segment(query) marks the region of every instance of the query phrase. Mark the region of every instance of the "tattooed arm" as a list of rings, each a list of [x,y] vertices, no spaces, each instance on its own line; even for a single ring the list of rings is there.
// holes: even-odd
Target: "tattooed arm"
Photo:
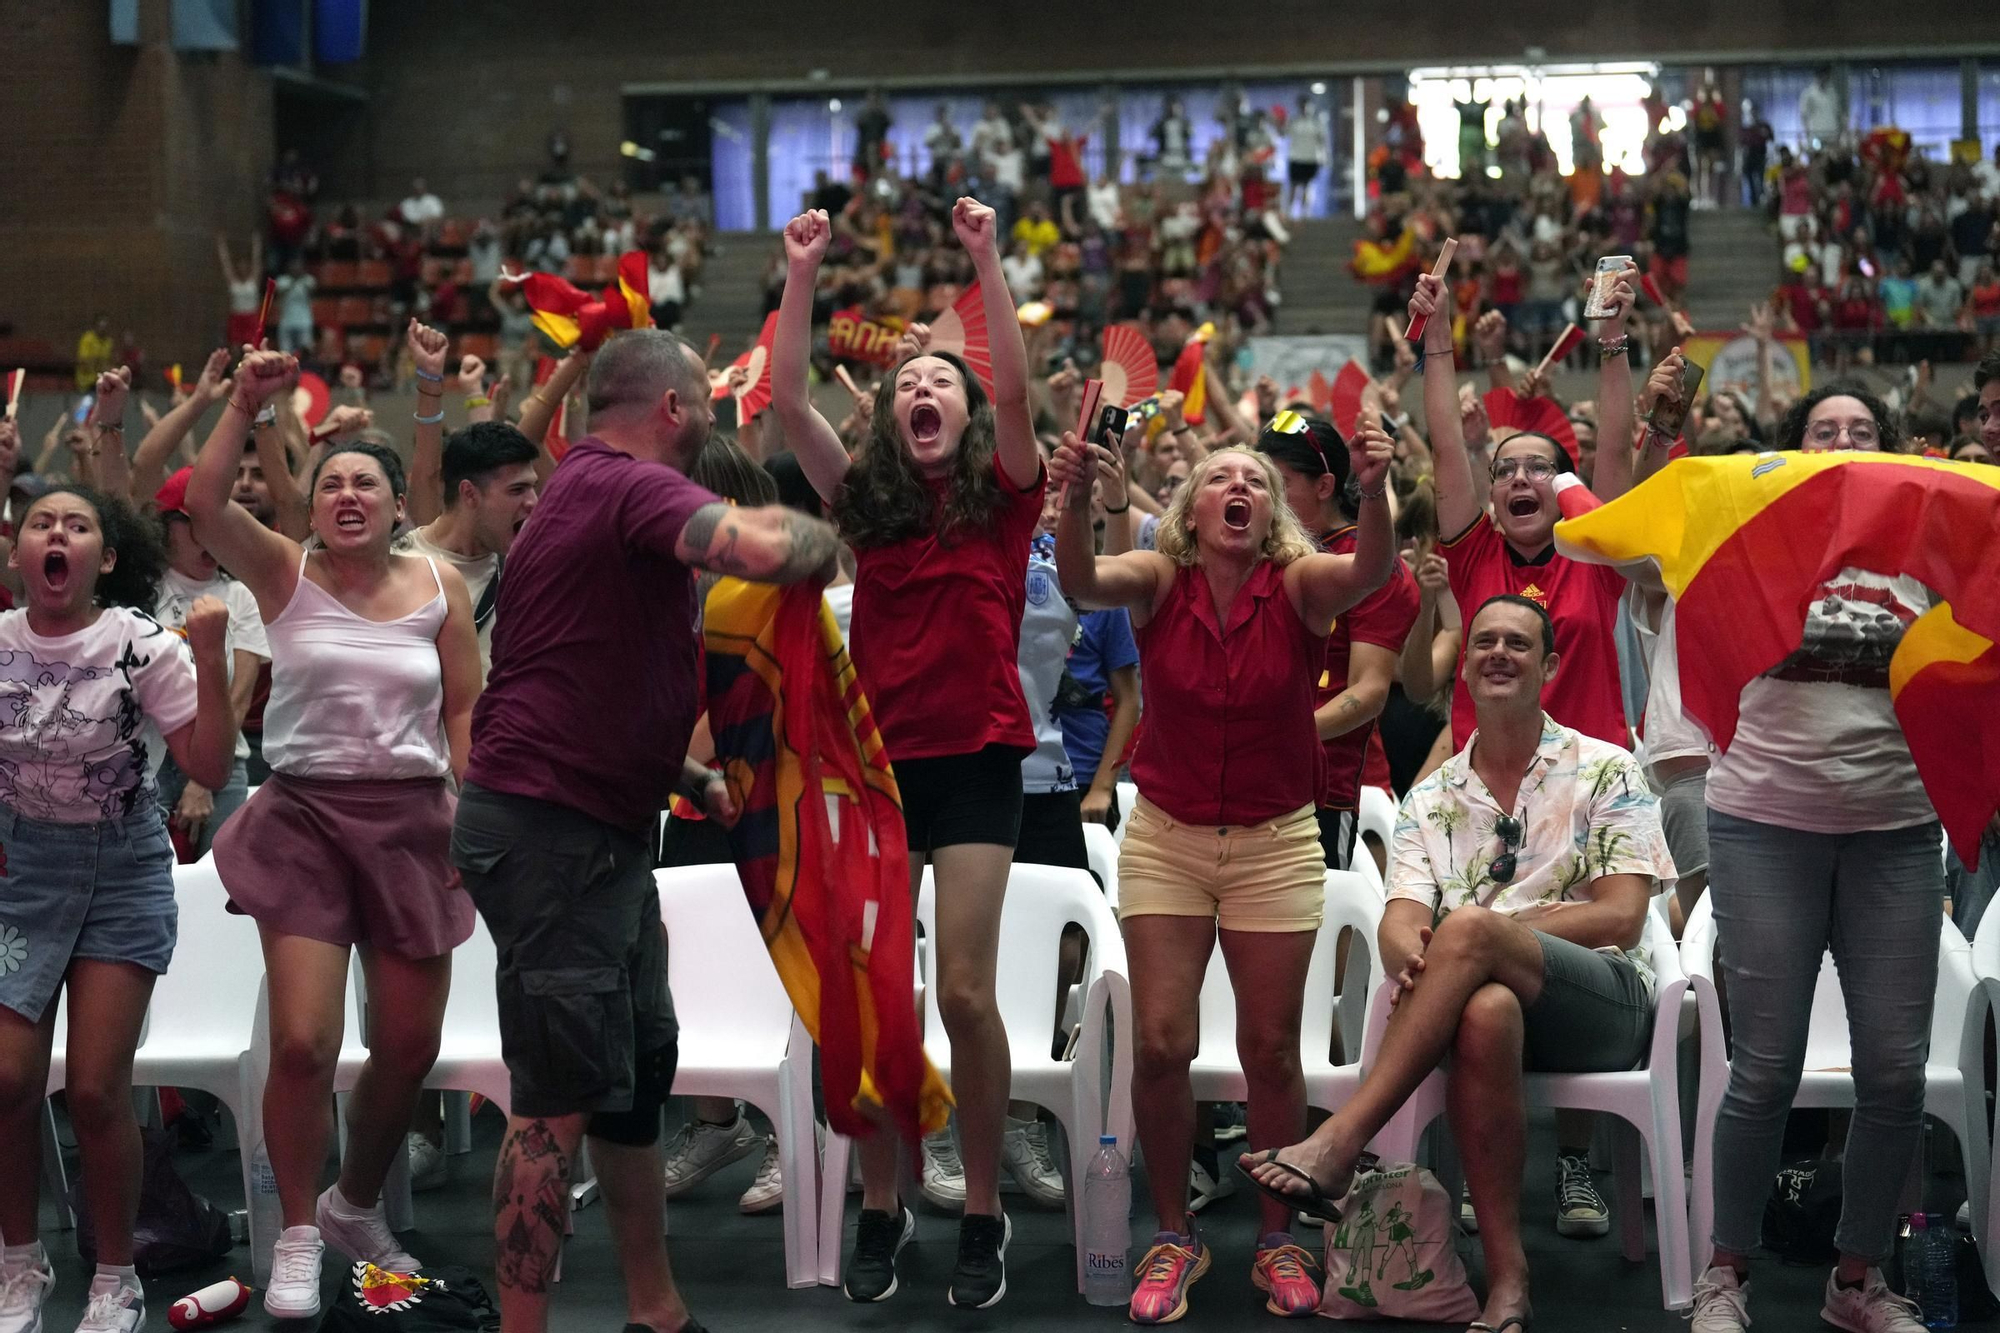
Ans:
[[[806,581],[824,584],[836,575],[839,541],[832,526],[781,505],[735,507],[719,502],[700,507],[685,523],[675,544],[675,556],[694,568],[760,582],[784,584]]]

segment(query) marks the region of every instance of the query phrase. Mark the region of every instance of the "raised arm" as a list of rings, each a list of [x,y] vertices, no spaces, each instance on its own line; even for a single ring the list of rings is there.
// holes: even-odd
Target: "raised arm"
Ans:
[[[165,479],[168,463],[200,418],[211,406],[227,397],[233,385],[227,376],[230,354],[226,349],[218,349],[210,354],[200,375],[183,400],[159,419],[142,440],[132,459],[130,473],[130,490],[134,502],[142,505],[150,502]]]
[[[766,583],[829,582],[837,574],[838,537],[832,526],[783,505],[739,507],[716,501],[698,509],[686,521],[675,544],[674,556],[695,569]]]
[[[560,406],[587,370],[594,354],[574,346],[562,361],[558,363],[546,382],[532,388],[523,406],[518,425],[523,434],[538,445],[540,453],[535,464],[539,483],[545,483],[557,464],[546,443],[548,433]]]
[[[979,282],[987,321],[997,452],[1001,470],[1014,487],[1025,490],[1035,484],[1043,464],[1035,436],[1030,405],[1027,355],[1015,303],[1006,283],[997,245],[997,217],[992,209],[969,197],[961,197],[952,211],[953,230],[971,258]]]
[[[769,369],[772,410],[776,413],[783,437],[799,461],[805,475],[825,502],[832,503],[845,478],[851,462],[837,432],[811,403],[808,384],[813,305],[819,268],[833,233],[825,210],[810,210],[793,218],[783,230],[787,275],[780,305]]]
[[[229,667],[226,648],[227,608],[218,598],[203,596],[190,606],[183,631],[196,668],[197,708],[195,719],[164,737],[170,755],[190,780],[212,791],[227,785],[233,763],[239,722],[230,697]]]
[[[1683,431],[1692,406],[1678,402],[1682,389],[1685,359],[1681,348],[1677,347],[1649,373],[1640,397],[1645,419],[1632,480],[1633,484],[1646,479],[1665,466],[1669,450]],[[1670,413],[1677,403],[1681,413],[1681,423],[1677,428],[1667,429],[1670,423],[1661,416],[1663,412]],[[1600,435],[1600,466],[1605,443]]]
[[[130,497],[130,469],[125,447],[124,419],[132,378],[130,367],[121,367],[100,373],[95,390],[96,396],[88,427],[92,435],[92,452],[95,464],[95,477],[91,483],[107,493],[123,498]]]
[[[1399,677],[1409,698],[1420,703],[1432,698],[1451,681],[1458,657],[1460,626],[1457,604],[1449,588],[1447,559],[1440,551],[1426,552],[1414,571],[1420,594],[1418,617],[1405,643],[1399,665]]]
[[[1424,318],[1424,402],[1431,447],[1440,534],[1446,540],[1454,540],[1469,530],[1482,514],[1476,480],[1462,433],[1453,348],[1450,293],[1441,279],[1427,274],[1420,275],[1408,309],[1412,320]]]
[[[457,393],[463,395],[467,424],[491,421],[496,418],[495,398],[489,395],[485,381],[486,365],[480,357],[471,353],[464,353],[456,373],[454,387]]]
[[[309,533],[309,508],[305,493],[306,482],[300,480],[297,472],[310,450],[307,432],[287,393],[272,397],[267,404],[273,411],[273,420],[262,428],[254,430],[255,448],[271,498],[278,531],[296,542],[304,543]]]
[[[1154,551],[1098,556],[1091,516],[1092,483],[1098,467],[1107,461],[1109,452],[1098,446],[1085,446],[1073,432],[1065,432],[1063,445],[1050,464],[1050,485],[1065,487],[1064,505],[1056,527],[1058,576],[1064,593],[1076,601],[1092,608],[1126,607],[1135,613],[1135,626],[1149,618],[1171,563]]]
[[[1598,426],[1599,452],[1593,476],[1593,492],[1607,502],[1624,494],[1632,486],[1634,462],[1632,454],[1634,395],[1624,320],[1634,304],[1633,280],[1637,270],[1628,266],[1614,283],[1606,317],[1594,323],[1601,356],[1598,392],[1599,413]]]
[[[1295,561],[1285,570],[1285,585],[1301,618],[1313,633],[1324,634],[1331,630],[1334,618],[1386,583],[1397,557],[1394,525],[1387,499],[1388,468],[1393,457],[1393,443],[1376,423],[1363,423],[1348,442],[1351,470],[1360,498],[1355,551],[1350,555],[1313,554]]]
[[[267,623],[287,605],[296,586],[301,549],[297,542],[267,528],[230,497],[252,420],[270,396],[289,392],[298,375],[297,361],[289,355],[270,351],[252,351],[238,368],[228,402],[197,458],[185,500],[197,539],[254,594]]]
[[[464,580],[453,567],[440,563],[437,567],[446,597],[447,613],[436,640],[440,662],[443,694],[441,717],[450,754],[450,763],[454,780],[462,783],[471,748],[471,720],[473,708],[482,688],[482,670],[472,604]]]
[[[443,510],[442,460],[444,367],[448,351],[448,338],[442,331],[422,324],[412,317],[406,329],[406,343],[413,362],[416,378],[417,402],[414,416],[413,449],[408,478],[408,516],[412,525],[429,525]]]

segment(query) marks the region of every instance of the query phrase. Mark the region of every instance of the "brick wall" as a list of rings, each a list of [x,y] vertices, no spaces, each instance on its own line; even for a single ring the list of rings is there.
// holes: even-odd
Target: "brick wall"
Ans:
[[[214,232],[226,226],[240,251],[261,215],[261,189],[271,157],[271,79],[234,55],[177,55],[166,46],[166,0],[143,0],[141,46],[119,48],[108,41],[108,7],[100,0],[0,0],[0,32],[7,33],[10,73],[0,84],[0,266],[0,321],[13,323],[17,336],[44,339],[68,351],[94,310],[110,311],[117,331],[130,327],[155,364],[188,359],[219,338],[225,301],[214,255]]]

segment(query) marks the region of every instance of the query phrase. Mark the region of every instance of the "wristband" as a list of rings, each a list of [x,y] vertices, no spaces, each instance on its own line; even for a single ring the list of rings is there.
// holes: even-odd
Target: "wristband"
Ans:
[[[1116,509],[1106,508],[1105,512],[1109,515],[1118,515],[1126,513],[1131,507],[1129,500],[1127,505]]]
[[[471,410],[489,406],[491,401],[489,397],[482,395],[466,397],[464,405],[467,410]]]
[[[125,427],[120,423],[93,423],[93,429],[100,432],[110,432],[123,433]]]
[[[1389,418],[1389,424],[1398,432],[1409,427],[1413,420],[1408,412]]]
[[[424,425],[440,424],[444,419],[444,413],[441,409],[435,413],[429,416],[418,414],[413,414],[413,419],[417,424]]]
[[[1614,357],[1625,355],[1629,345],[1629,336],[1622,335],[1613,339],[1600,341],[1599,347],[1601,360],[1608,360]]]
[[[1380,499],[1385,496],[1388,484],[1386,479],[1373,490],[1357,486],[1357,495],[1364,500],[1371,500]]]
[[[443,379],[443,375],[429,373],[419,368],[415,368],[414,373],[418,379],[434,383],[442,383]]]

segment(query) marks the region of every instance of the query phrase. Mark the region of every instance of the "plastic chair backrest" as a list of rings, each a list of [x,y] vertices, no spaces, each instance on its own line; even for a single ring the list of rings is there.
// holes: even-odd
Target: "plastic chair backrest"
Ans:
[[[452,986],[441,1026],[447,1049],[455,1045],[499,1052],[501,1043],[500,1023],[493,985],[498,970],[497,949],[483,918],[475,917],[472,934],[454,950]]]
[[[682,1027],[728,1031],[786,1029],[791,1021],[792,1005],[782,985],[733,863],[658,869],[655,874],[668,941],[669,981]]]
[[[1308,1068],[1324,1061],[1330,1048],[1336,1008],[1334,1004],[1338,940],[1343,929],[1354,929],[1360,945],[1350,950],[1346,980],[1352,994],[1365,997],[1380,969],[1375,957],[1376,936],[1383,908],[1382,899],[1361,876],[1352,872],[1330,871],[1326,873],[1326,907],[1309,961],[1301,1026],[1301,1049],[1308,1054]],[[1210,955],[1199,999],[1202,1045],[1212,1059],[1219,1059],[1223,1050],[1234,1051],[1237,1010],[1227,966],[1219,939]]]
[[[1136,805],[1139,794],[1135,783],[1128,781],[1119,781],[1114,785],[1120,814],[1120,824],[1114,835],[1121,841],[1132,811]]]
[[[1112,907],[1116,909],[1117,876],[1119,845],[1116,835],[1103,824],[1085,823],[1083,829],[1087,858],[1091,871],[1097,876]]]
[[[162,1048],[203,1047],[213,1041],[247,1050],[250,1026],[264,974],[263,956],[255,921],[227,911],[228,896],[210,855],[196,863],[174,867],[175,897],[178,913],[178,943],[169,971],[156,981],[149,1008],[146,1044],[157,1054]]]
[[[1003,1023],[1009,1031],[1053,1033],[1056,1020],[1056,986],[1063,930],[1073,924],[1083,928],[1089,940],[1089,957],[1080,986],[1084,994],[1112,960],[1123,969],[1123,948],[1116,922],[1097,885],[1086,872],[1070,868],[1015,863],[1011,868],[1000,923],[996,996]],[[924,950],[923,975],[927,1034],[943,1034],[944,1028],[938,1006],[938,948]],[[936,939],[936,892],[933,867],[926,867],[919,895],[918,923],[925,936]]]
[[[1389,793],[1378,787],[1364,785],[1360,788],[1357,811],[1357,845],[1361,834],[1372,833],[1381,841],[1385,852],[1391,848],[1394,828],[1398,815],[1398,806]]]

